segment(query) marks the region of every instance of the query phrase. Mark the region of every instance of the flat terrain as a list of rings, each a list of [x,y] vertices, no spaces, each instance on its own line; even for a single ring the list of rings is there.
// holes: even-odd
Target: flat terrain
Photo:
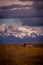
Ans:
[[[0,65],[43,65],[43,48],[30,46],[29,45],[25,46],[21,46],[11,45],[0,45]]]

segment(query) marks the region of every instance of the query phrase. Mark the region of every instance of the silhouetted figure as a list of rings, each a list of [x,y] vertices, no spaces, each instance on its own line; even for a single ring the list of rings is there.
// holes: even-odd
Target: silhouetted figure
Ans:
[[[26,46],[25,42],[24,44],[24,48]]]

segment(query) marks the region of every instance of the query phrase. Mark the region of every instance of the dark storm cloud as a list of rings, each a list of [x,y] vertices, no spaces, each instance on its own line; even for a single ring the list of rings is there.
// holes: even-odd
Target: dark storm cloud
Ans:
[[[35,18],[39,17],[37,18],[41,17],[39,18],[43,17],[43,10],[38,10],[34,9],[30,10],[22,9],[21,10],[17,9],[15,10],[6,10],[0,11],[0,18]]]
[[[13,5],[4,6],[0,7],[0,9],[4,9],[2,10],[7,9],[17,8],[22,7],[20,5],[16,4],[11,4]]]
[[[2,10],[7,9],[17,8],[26,7],[32,7],[36,9],[43,9],[43,2],[37,1],[33,1],[33,4],[32,5],[26,4],[28,5],[17,4],[13,4],[4,6],[0,6],[0,9],[4,9]],[[26,1],[27,1],[28,0],[26,0]],[[30,1],[30,3],[31,3],[31,2]]]
[[[27,7],[31,7],[31,5],[21,5],[17,4],[14,4],[6,6],[1,6],[0,9],[4,10],[9,9],[16,8]]]
[[[31,26],[43,26],[43,18],[23,18],[25,19],[21,19],[22,23],[22,25]]]
[[[19,4],[13,4],[5,6],[1,6],[0,9],[0,18],[21,18],[19,19],[24,18],[39,18],[43,17],[43,2],[35,1],[33,1],[35,2],[31,5],[26,4],[28,5],[24,4],[26,5]],[[27,10],[26,8],[27,6]],[[17,9],[14,9],[15,8]],[[2,10],[2,11],[1,12],[1,10]]]
[[[18,0],[21,1],[43,1],[43,0]]]
[[[37,2],[37,1],[33,3],[33,7],[37,9],[43,9],[43,2]]]
[[[21,9],[22,10],[17,9],[15,10],[8,10],[0,11],[0,19],[1,17],[4,18],[10,18],[8,17],[13,18],[32,18],[39,17],[43,17],[43,12],[42,14],[43,10],[39,11],[33,10],[35,9],[31,10]]]
[[[26,4],[28,5],[17,4],[13,4],[4,6],[0,6],[0,9],[4,10],[7,9],[17,8],[26,7],[31,7],[35,9],[43,9],[43,2],[38,1],[34,1],[32,5]]]

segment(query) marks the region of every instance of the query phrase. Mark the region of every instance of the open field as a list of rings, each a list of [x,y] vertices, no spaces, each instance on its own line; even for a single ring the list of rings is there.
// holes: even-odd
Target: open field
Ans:
[[[34,46],[30,47],[29,45],[25,46],[21,46],[11,45],[0,45],[0,65],[43,65],[43,48],[37,47],[32,47]]]

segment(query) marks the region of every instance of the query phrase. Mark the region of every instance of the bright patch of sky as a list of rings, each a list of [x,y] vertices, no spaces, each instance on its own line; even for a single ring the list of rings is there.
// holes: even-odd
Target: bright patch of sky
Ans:
[[[22,22],[21,24],[20,19],[16,19],[9,18],[5,19],[0,19],[0,24],[6,24],[7,26],[15,24],[17,26],[21,26]]]

